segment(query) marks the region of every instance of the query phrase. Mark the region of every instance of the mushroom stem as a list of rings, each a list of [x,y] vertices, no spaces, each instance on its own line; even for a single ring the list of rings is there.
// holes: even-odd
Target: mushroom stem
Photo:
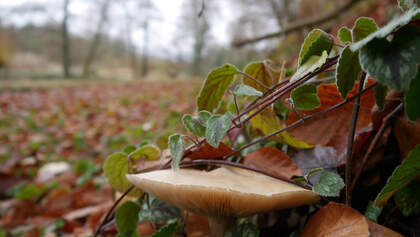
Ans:
[[[234,227],[236,222],[234,217],[219,217],[221,216],[215,217],[209,216],[208,218],[210,230],[210,233],[211,237],[223,237],[226,232],[231,228]]]

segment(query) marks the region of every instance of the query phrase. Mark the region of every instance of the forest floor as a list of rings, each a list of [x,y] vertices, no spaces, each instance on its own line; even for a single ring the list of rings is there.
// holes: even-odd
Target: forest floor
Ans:
[[[103,216],[112,204],[115,196],[102,174],[101,167],[106,157],[130,144],[136,145],[146,141],[155,143],[162,149],[166,148],[168,135],[182,129],[181,118],[183,114],[193,112],[195,108],[195,98],[199,89],[200,81],[155,82],[145,81],[120,82],[110,81],[84,81],[76,80],[49,82],[43,80],[29,84],[23,81],[1,84],[0,89],[0,236],[5,236],[5,232],[14,236],[40,236],[44,234],[54,237],[58,233],[82,236],[92,234]],[[111,227],[109,234],[115,234]]]

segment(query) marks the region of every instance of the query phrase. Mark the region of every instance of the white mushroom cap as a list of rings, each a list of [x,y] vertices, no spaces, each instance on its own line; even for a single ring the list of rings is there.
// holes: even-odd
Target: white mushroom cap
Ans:
[[[222,167],[209,172],[189,169],[181,169],[177,171],[167,170],[160,170],[146,173],[127,175],[127,179],[136,186],[164,201],[186,210],[202,215],[215,216],[235,216],[242,217],[262,212],[266,212],[279,209],[285,209],[318,202],[320,198],[313,192],[292,184],[252,171],[236,168],[232,168]]]

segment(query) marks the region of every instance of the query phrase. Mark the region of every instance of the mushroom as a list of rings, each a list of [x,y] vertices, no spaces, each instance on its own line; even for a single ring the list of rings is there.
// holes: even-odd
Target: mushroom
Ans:
[[[196,214],[208,216],[211,233],[211,236],[223,236],[225,232],[235,224],[235,217],[245,217],[253,214],[271,211],[281,209],[285,209],[318,202],[320,198],[312,191],[253,171],[231,167],[222,167],[208,172],[191,169],[181,169],[177,171],[169,170],[160,170],[138,174],[128,174],[127,178],[131,183],[161,200]]]

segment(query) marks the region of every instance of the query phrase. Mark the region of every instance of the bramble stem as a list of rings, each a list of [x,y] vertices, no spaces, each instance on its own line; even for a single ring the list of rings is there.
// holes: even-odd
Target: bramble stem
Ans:
[[[350,188],[351,182],[351,165],[353,145],[354,141],[354,137],[356,129],[357,122],[360,106],[361,97],[359,96],[354,104],[353,109],[351,120],[350,130],[349,131],[347,145],[347,155],[346,159],[345,176],[345,201],[346,205],[351,206],[351,192]],[[367,74],[363,72],[360,79],[358,87],[358,94],[362,91]]]

